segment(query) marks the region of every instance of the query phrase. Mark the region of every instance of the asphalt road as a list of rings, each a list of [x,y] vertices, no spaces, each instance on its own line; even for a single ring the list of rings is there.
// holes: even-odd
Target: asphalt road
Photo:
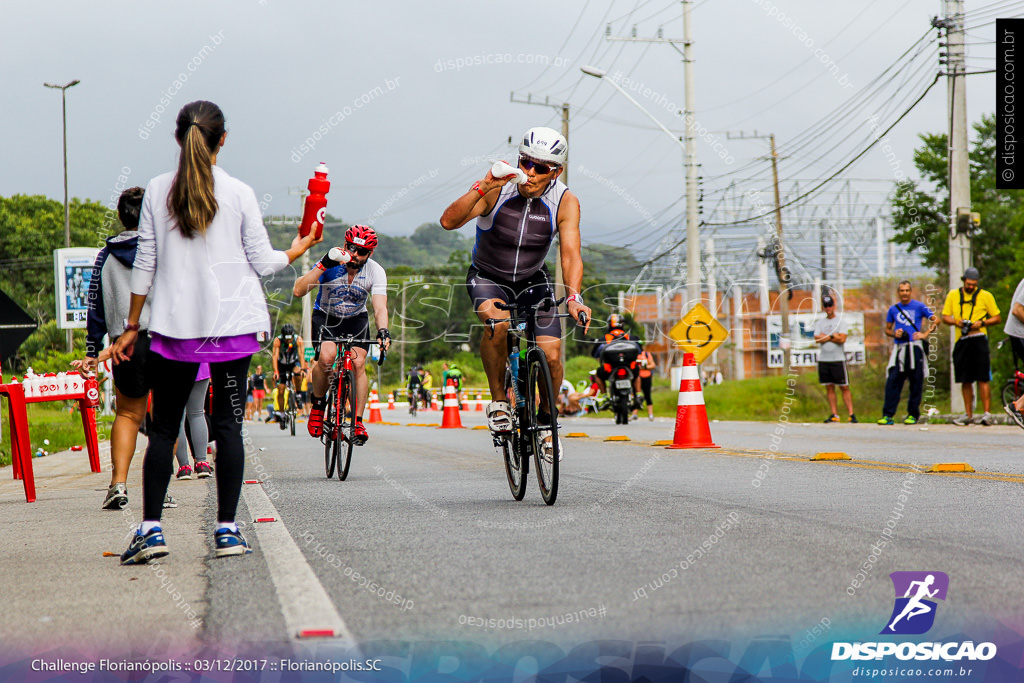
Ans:
[[[98,560],[100,549],[120,552],[126,516],[97,510],[105,475],[68,475],[50,490],[43,475],[39,501],[26,506],[9,483],[0,490],[0,509],[19,526],[7,528],[0,574],[8,614],[0,633],[8,647],[71,642],[137,654],[147,638],[175,644],[179,656],[223,651],[315,657],[402,650],[402,643],[456,643],[484,652],[525,642],[566,653],[583,643],[634,643],[636,659],[643,643],[729,642],[734,660],[759,642],[785,642],[797,662],[828,641],[875,639],[893,609],[892,571],[942,571],[951,584],[929,637],[982,640],[1007,627],[1021,633],[1023,596],[1019,518],[1024,502],[1024,471],[1018,459],[1023,435],[1016,427],[883,427],[867,424],[711,423],[716,449],[668,450],[651,443],[673,437],[672,420],[616,425],[609,419],[563,420],[565,446],[558,501],[545,506],[532,477],[525,501],[512,501],[499,457],[482,425],[483,413],[463,412],[464,430],[427,426],[439,413],[420,413],[416,425],[373,424],[369,444],[356,450],[348,480],[325,479],[322,446],[302,432],[294,438],[272,425],[249,424],[248,476],[263,482],[247,485],[239,515],[255,554],[214,561],[205,548],[214,508],[213,480],[172,483],[183,508],[164,515],[172,554],[159,565],[185,596],[175,603],[152,568],[118,568],[114,558]],[[933,464],[969,462],[975,473],[926,474]],[[814,453],[841,451],[849,461],[811,462]],[[329,628],[334,637],[296,638],[301,630]],[[201,629],[187,624],[182,601],[202,619]],[[411,422],[402,410],[384,411],[385,420]],[[63,538],[66,564],[45,533]],[[253,524],[253,517],[273,517],[276,521]]]

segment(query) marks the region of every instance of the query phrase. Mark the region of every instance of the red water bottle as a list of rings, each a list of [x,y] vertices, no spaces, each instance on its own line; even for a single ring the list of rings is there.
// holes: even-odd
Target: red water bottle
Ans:
[[[313,176],[308,183],[309,195],[306,197],[302,219],[299,228],[299,235],[304,237],[314,230],[317,240],[321,237],[326,214],[327,195],[331,183],[327,180],[328,168],[322,161],[316,168]]]
[[[99,406],[100,401],[99,386],[95,376],[89,376],[85,382],[85,399],[88,407],[93,408]]]

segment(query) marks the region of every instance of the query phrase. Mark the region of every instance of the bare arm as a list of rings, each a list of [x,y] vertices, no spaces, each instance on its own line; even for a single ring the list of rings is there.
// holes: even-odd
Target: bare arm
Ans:
[[[480,193],[475,189],[471,189],[446,208],[441,217],[440,224],[445,230],[454,230],[461,227],[471,220],[489,212],[496,202],[501,187],[508,183],[515,176],[510,176],[496,180],[489,170],[484,179],[479,182]]]
[[[374,317],[377,330],[388,329],[388,323],[387,294],[373,294],[371,300],[374,311]],[[390,346],[390,339],[385,339],[385,352]]]
[[[293,295],[299,297],[303,297],[319,285],[319,280],[323,272],[318,267],[314,267],[307,273],[296,279],[293,288]]]
[[[278,362],[280,346],[280,338],[275,337],[272,348],[272,368],[275,379],[277,379],[279,375]]]
[[[581,295],[583,271],[583,262],[581,253],[580,220],[580,207],[578,199],[570,192],[566,190],[559,208],[557,218],[559,237],[559,257],[561,261],[563,283],[567,296]],[[588,319],[585,333],[588,329],[592,315],[591,309],[576,299],[567,303],[567,310],[574,319],[578,320],[581,313],[586,313]]]

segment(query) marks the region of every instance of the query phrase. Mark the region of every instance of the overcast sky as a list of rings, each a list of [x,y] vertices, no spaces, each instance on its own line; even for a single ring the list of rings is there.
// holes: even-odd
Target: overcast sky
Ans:
[[[614,36],[651,36],[682,37],[681,3],[664,0],[626,0],[483,2],[286,2],[282,0],[82,3],[41,1],[3,3],[0,12],[3,105],[0,116],[0,195],[39,194],[62,199],[60,94],[42,84],[82,80],[67,92],[70,194],[109,203],[123,174],[139,186],[177,163],[172,124],[179,107],[197,98],[216,101],[226,113],[229,134],[218,164],[253,187],[271,214],[298,213],[298,191],[321,159],[332,169],[328,211],[350,222],[370,221],[389,234],[407,234],[420,224],[437,220],[446,205],[484,175],[490,158],[513,157],[506,141],[534,125],[560,126],[556,109],[510,102],[510,91],[571,105],[569,185],[582,201],[584,239],[648,248],[671,227],[684,180],[681,149],[610,85],[578,71],[586,63],[605,69],[656,117],[677,132],[682,129],[683,66],[671,45],[606,41],[606,25]],[[878,77],[924,34],[920,67],[865,103],[890,123],[903,109],[899,96],[914,100],[939,69],[929,18],[941,12],[941,0],[697,0],[693,14],[696,119],[707,132],[698,147],[707,201],[746,165],[767,152],[767,140],[729,140],[725,131],[774,132],[783,153],[779,173],[813,181],[849,159],[870,125],[861,111],[851,129],[812,130],[824,117]],[[944,79],[890,135],[890,158],[875,149],[844,176],[892,182],[896,161],[909,173],[917,133],[944,130],[946,118]],[[1024,2],[967,2],[970,70],[993,69],[994,16],[1020,16]],[[993,77],[988,74],[968,78],[969,120],[994,110]],[[754,182],[768,189],[768,166],[753,164]]]

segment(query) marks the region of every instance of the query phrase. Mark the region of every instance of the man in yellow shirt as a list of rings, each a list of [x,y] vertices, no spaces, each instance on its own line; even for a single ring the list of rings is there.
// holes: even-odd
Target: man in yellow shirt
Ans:
[[[946,298],[942,313],[943,322],[956,328],[956,342],[952,353],[955,382],[961,383],[966,416],[954,419],[954,424],[963,425],[978,422],[983,425],[991,424],[989,383],[991,375],[987,327],[1001,323],[1001,314],[991,293],[979,287],[980,274],[977,268],[968,267],[962,276],[963,286],[949,293]],[[984,413],[978,420],[972,419],[974,394],[973,385],[976,381]]]

